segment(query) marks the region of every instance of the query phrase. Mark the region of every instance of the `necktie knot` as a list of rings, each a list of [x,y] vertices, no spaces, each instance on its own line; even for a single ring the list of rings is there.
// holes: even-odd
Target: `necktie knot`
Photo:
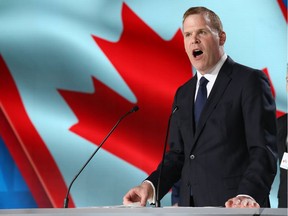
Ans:
[[[202,87],[206,87],[206,86],[208,82],[208,81],[204,76],[202,77],[201,78],[199,82],[201,83],[199,85]]]

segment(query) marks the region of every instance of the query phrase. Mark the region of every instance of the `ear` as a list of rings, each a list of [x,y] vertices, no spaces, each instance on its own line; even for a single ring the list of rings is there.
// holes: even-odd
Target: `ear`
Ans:
[[[225,44],[226,38],[226,33],[223,31],[219,33],[219,45],[222,46]]]

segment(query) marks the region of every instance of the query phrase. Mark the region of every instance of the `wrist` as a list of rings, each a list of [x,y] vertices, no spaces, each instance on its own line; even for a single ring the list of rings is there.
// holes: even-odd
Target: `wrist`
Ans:
[[[155,188],[153,184],[153,183],[148,180],[146,180],[142,182],[141,186],[147,189],[148,193],[148,200],[149,204],[155,204]]]

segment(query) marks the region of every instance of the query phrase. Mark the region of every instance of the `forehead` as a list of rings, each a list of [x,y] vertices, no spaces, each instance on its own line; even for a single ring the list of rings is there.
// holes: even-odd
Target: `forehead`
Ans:
[[[183,31],[189,31],[194,29],[198,29],[209,28],[210,30],[210,21],[207,15],[201,14],[195,14],[187,16],[183,23]]]

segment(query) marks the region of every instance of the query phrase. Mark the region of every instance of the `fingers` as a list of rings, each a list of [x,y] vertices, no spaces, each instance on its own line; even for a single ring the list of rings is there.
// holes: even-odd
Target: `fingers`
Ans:
[[[130,205],[134,203],[140,203],[141,206],[144,206],[145,206],[146,202],[142,201],[141,202],[141,198],[142,200],[144,199],[140,197],[142,197],[140,192],[139,191],[138,187],[134,188],[129,191],[128,192],[123,198],[123,204],[126,205]],[[142,204],[144,203],[145,204],[144,205]]]
[[[123,198],[123,204],[126,205],[130,205],[134,203],[140,203],[140,206],[146,206],[146,203],[148,199],[148,192],[147,188],[146,188],[141,185],[134,188],[133,188],[129,191],[127,193]]]
[[[253,199],[249,197],[243,196],[238,196],[233,198],[232,198],[228,200],[225,204],[225,207],[228,208],[260,208],[259,204]]]
[[[131,189],[131,190],[127,192],[127,193],[123,198],[123,204],[126,205],[132,204],[134,202],[139,202],[140,198],[141,197],[138,197],[136,193],[135,194],[134,189]]]

